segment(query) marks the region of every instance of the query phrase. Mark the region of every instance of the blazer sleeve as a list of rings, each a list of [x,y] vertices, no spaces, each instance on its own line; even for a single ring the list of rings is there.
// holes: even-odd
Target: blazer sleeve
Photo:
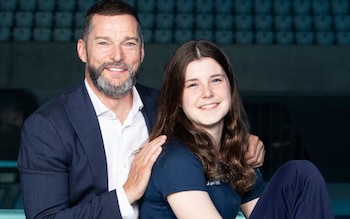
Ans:
[[[96,184],[92,175],[89,161],[84,154],[84,149],[79,142],[79,138],[74,135],[73,127],[68,125],[68,117],[60,116],[58,119],[51,115],[37,112],[27,119],[24,125],[22,132],[21,143],[18,160],[18,167],[20,174],[20,181],[25,213],[27,218],[60,218],[64,219],[95,218],[121,218],[118,202],[115,191],[107,191],[107,188],[96,188]]]

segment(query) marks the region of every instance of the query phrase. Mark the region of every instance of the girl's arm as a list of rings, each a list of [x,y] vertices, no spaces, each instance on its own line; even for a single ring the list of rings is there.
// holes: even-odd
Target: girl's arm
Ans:
[[[179,192],[171,194],[167,196],[167,200],[171,207],[177,218],[182,219],[199,219],[197,218],[206,219],[220,219],[222,218],[219,213],[216,209],[210,198],[208,193],[204,191],[182,191],[184,192]]]
[[[260,198],[255,198],[257,199],[254,199],[241,205],[240,207],[243,213],[247,219],[249,218],[255,206],[259,199]]]

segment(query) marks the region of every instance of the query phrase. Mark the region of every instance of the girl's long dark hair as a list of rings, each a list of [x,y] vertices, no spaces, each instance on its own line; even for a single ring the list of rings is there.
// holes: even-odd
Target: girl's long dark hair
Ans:
[[[198,41],[191,41],[181,46],[175,53],[169,61],[165,70],[162,86],[160,92],[157,121],[150,138],[153,139],[162,134],[168,135],[168,139],[177,139],[198,156],[202,163],[205,175],[209,179],[227,180],[233,187],[238,192],[242,194],[250,190],[255,183],[256,177],[253,168],[246,163],[245,154],[247,150],[249,131],[249,127],[241,99],[232,67],[229,60],[224,53],[214,44],[208,41],[202,40]],[[209,134],[201,129],[194,126],[184,113],[181,107],[185,78],[185,74],[186,68],[190,62],[200,59],[204,57],[211,57],[219,63],[227,75],[231,88],[231,109],[224,119],[224,125],[219,150],[214,144]]]

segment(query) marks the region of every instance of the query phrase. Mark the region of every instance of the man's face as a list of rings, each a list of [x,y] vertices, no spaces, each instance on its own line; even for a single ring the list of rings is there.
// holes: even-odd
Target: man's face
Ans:
[[[138,25],[136,19],[130,15],[105,16],[99,15],[94,15],[92,19],[91,30],[87,37],[85,44],[85,60],[87,68],[87,73],[86,77],[90,77],[93,83],[97,89],[108,97],[117,98],[123,97],[133,86],[136,82],[137,74],[144,56],[144,50],[138,30]]]

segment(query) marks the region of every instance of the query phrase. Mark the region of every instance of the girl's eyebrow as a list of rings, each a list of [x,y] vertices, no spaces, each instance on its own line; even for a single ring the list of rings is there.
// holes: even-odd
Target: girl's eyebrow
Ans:
[[[225,74],[221,72],[221,73],[214,74],[209,77],[211,78],[219,76],[222,77],[220,76],[224,77],[225,75]],[[185,82],[195,81],[199,79],[196,78],[189,78],[191,79],[186,79]]]
[[[198,80],[197,78],[191,78],[186,80],[185,81],[185,82]]]
[[[212,77],[221,76],[225,76],[225,73],[221,72],[219,73],[217,73],[210,76]]]

